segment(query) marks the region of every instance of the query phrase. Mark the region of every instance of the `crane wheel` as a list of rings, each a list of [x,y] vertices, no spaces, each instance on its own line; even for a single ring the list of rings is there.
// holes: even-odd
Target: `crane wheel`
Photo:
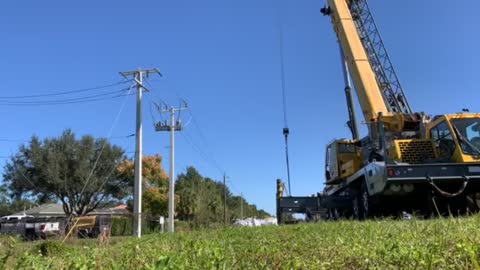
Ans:
[[[371,200],[365,183],[366,182],[362,181],[357,190],[353,190],[351,193],[353,218],[355,219],[362,220],[366,219],[371,216],[372,212]]]
[[[467,213],[472,214],[478,213],[480,209],[480,193],[476,192],[472,192],[466,196],[467,204]]]
[[[361,219],[366,219],[371,216],[371,202],[369,194],[365,183],[363,182],[361,186],[359,197],[360,207],[361,212],[360,210]]]
[[[334,221],[339,219],[340,217],[338,210],[335,208],[330,208],[328,211],[328,219]]]

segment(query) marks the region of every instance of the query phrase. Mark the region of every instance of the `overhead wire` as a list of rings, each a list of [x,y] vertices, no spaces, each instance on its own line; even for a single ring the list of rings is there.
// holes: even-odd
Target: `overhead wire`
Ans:
[[[200,156],[202,158],[208,163],[218,170],[221,175],[223,175],[225,171],[219,166],[217,162],[208,157],[201,149],[201,148],[196,145],[188,134],[184,132],[179,132],[179,133],[186,141],[191,146],[193,150],[197,152]]]
[[[92,177],[98,163],[108,141],[109,140],[105,140],[96,159],[95,160],[91,170],[87,177],[85,182],[81,190],[77,200],[76,201],[75,200],[73,205],[77,205],[79,201],[81,201],[84,192],[90,181],[91,177]],[[108,132],[107,138],[110,138],[113,131],[113,130],[118,122],[119,118],[125,107],[127,100],[125,97],[124,101],[121,106],[113,121],[111,126]],[[69,221],[73,215],[74,211],[74,209],[72,209],[72,211],[68,219]],[[134,85],[130,86],[130,91],[133,86]],[[67,237],[65,237],[64,242],[66,238]]]
[[[137,135],[134,133],[130,134],[121,136],[112,136],[108,138],[110,139],[125,139],[134,137]]]
[[[79,199],[78,201],[81,199],[82,195],[92,176],[95,170],[99,160],[108,141],[109,140],[105,140],[97,157],[89,174],[87,177],[86,181],[80,193]],[[111,134],[112,133],[114,128],[118,122],[119,118],[125,107],[127,100],[125,97],[124,101],[121,106],[113,121],[109,131],[108,134],[107,138],[110,138]]]
[[[209,144],[204,134],[203,133],[201,128],[195,116],[194,116],[192,111],[190,107],[188,111],[191,116],[192,120],[192,121],[198,132],[203,142],[206,146],[208,148],[209,148]]]
[[[79,101],[65,102],[48,103],[32,104],[11,104],[7,103],[3,104],[0,103],[0,106],[28,107],[47,106],[59,105],[74,104],[86,103],[98,101],[109,100],[117,99],[118,98],[128,96],[132,96],[130,95],[118,95],[114,96],[105,98],[87,99]]]
[[[103,182],[102,180],[102,184],[99,187],[94,193],[95,194],[101,191],[107,182],[113,174],[115,170],[116,169],[118,164],[116,166],[115,163],[112,167],[112,168],[110,172],[107,176],[107,178],[106,176]],[[130,149],[129,148],[128,150],[123,153],[126,153],[130,152]],[[134,150],[133,152],[135,152]]]
[[[196,118],[193,114],[190,106],[188,106],[188,111],[191,118],[183,124],[184,132],[178,132],[192,148],[196,152],[197,152],[202,159],[209,164],[219,171],[222,176],[225,172],[216,160],[211,150],[209,151],[204,151],[201,147],[197,145],[188,133],[186,128],[193,122],[196,127],[196,129],[202,140],[205,147],[210,148],[208,142],[199,125]],[[154,81],[156,80],[145,79],[146,82],[150,89],[153,93],[166,108],[170,107],[162,99],[158,94],[158,93],[153,86],[150,81]],[[176,92],[178,98],[187,105],[187,101],[179,96],[178,92]],[[177,116],[177,119],[180,119],[180,111]]]
[[[21,176],[34,188],[36,188],[40,190],[46,194],[49,194],[50,192],[42,188],[40,188],[31,181],[22,171],[18,169],[17,163],[13,162],[13,167],[15,171],[16,172],[20,173]],[[8,159],[13,158],[13,155],[9,155],[11,156],[0,156],[1,159]]]
[[[28,101],[10,101],[0,100],[0,105],[6,104],[19,105],[38,105],[47,104],[67,103],[79,101],[82,101],[94,99],[99,97],[110,96],[114,97],[115,96],[120,94],[118,93],[124,92],[128,90],[128,88],[124,88],[124,89],[112,91],[105,93],[103,93],[92,95],[80,97],[65,99],[50,100]],[[124,95],[119,95],[122,96]]]
[[[158,94],[154,87],[153,86],[150,82],[151,81],[149,78],[145,78],[144,81],[149,87],[149,89],[158,100],[160,102],[167,108],[168,108],[168,104],[166,104]],[[152,111],[152,109],[150,106],[150,112],[152,120],[154,125],[156,124],[156,122],[163,122],[164,119],[163,118],[161,113],[159,113],[159,116],[160,120],[158,121],[156,121]],[[157,102],[154,101],[152,97],[148,97],[151,99],[151,104],[153,103],[158,111],[161,111],[161,107],[159,106]]]
[[[133,85],[128,88],[117,91],[113,91],[106,93],[68,99],[41,101],[32,101],[34,102],[0,100],[0,105],[18,106],[45,105],[49,105],[66,104],[86,102],[116,98],[123,96],[127,97],[130,95],[130,91]],[[45,94],[31,95],[0,97],[0,99],[13,99],[34,98],[51,96],[55,96],[90,91],[111,87],[129,82],[130,80],[124,80],[117,83],[89,88]],[[106,145],[109,140],[105,140],[89,174],[86,179],[78,198],[73,205],[77,205],[82,198],[85,190],[88,185],[91,178]],[[118,121],[119,117],[124,109],[126,104],[127,99],[126,97],[120,109],[115,117],[111,127],[108,133],[108,138],[112,138],[111,134]],[[16,167],[16,171],[20,173],[23,178],[30,184],[34,186],[31,180],[20,170]],[[105,98],[95,98],[97,97],[106,96],[121,92],[127,90],[128,90],[128,94],[112,96]],[[106,180],[102,183],[102,187],[110,177],[114,170],[113,168]],[[1,141],[27,141],[25,140],[20,140],[2,139]],[[6,156],[0,156],[0,158],[10,158]],[[74,208],[72,212],[69,218],[73,215]],[[132,134],[123,137],[131,137]]]
[[[227,180],[227,184],[228,183],[230,184],[230,188],[234,191],[239,194],[243,193],[241,192],[239,192],[239,191],[236,187],[231,180]]]
[[[31,95],[11,96],[0,96],[0,99],[15,99],[32,98],[45,97],[63,95],[68,94],[85,92],[90,91],[107,88],[127,83],[133,80],[120,80],[122,81],[111,84],[97,86],[93,87],[74,90],[63,91],[51,93],[39,94]]]
[[[0,139],[0,142],[29,142],[29,140],[25,139]],[[128,138],[135,137],[135,136],[134,132],[133,134],[124,135],[114,136],[113,136],[108,139],[124,139]]]

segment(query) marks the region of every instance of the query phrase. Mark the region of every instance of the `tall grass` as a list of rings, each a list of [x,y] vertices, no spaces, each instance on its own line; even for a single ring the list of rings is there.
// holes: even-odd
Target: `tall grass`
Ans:
[[[47,244],[44,242],[24,243],[4,238],[0,239],[0,265],[5,258],[3,266],[7,268],[36,269],[400,269],[479,269],[480,241],[480,215],[466,218],[444,218],[432,220],[414,220],[394,221],[390,220],[322,222],[314,224],[252,228],[227,228],[215,230],[204,230],[174,234],[154,234],[138,239],[128,237],[112,239],[109,245],[98,245],[96,241],[80,241],[61,244],[56,242]]]

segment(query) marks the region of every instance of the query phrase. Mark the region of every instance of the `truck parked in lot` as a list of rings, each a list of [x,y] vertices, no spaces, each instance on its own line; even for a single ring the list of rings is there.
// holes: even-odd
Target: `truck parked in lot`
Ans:
[[[62,230],[64,222],[64,219],[60,217],[39,217],[37,218],[32,216],[26,215],[21,216],[8,216],[0,218],[0,234],[3,234],[20,236],[28,240],[43,239],[50,237],[55,236],[62,234]]]
[[[110,231],[112,221],[112,217],[105,215],[95,215],[78,217],[74,217],[68,226],[66,223],[66,217],[56,216],[58,217],[36,217],[28,215],[13,215],[0,218],[0,234],[19,236],[27,240],[46,239],[46,238],[69,234],[69,236],[73,236],[83,238],[96,238],[103,232]]]

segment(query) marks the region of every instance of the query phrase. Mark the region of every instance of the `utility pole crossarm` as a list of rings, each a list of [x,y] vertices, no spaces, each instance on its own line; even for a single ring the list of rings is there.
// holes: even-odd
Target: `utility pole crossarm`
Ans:
[[[144,89],[144,90],[149,91],[149,89],[143,85],[143,78],[147,78],[152,74],[157,74],[161,77],[163,77],[163,76],[158,69],[154,68],[155,69],[139,69],[138,71],[134,71],[120,72],[118,73],[126,79],[128,79],[128,77],[133,76],[133,80]]]
[[[154,69],[140,69],[135,71],[119,72],[119,74],[127,79],[131,76],[137,75],[139,72],[142,73],[148,78],[150,74],[157,74],[162,77],[163,76],[157,68],[152,68]]]

